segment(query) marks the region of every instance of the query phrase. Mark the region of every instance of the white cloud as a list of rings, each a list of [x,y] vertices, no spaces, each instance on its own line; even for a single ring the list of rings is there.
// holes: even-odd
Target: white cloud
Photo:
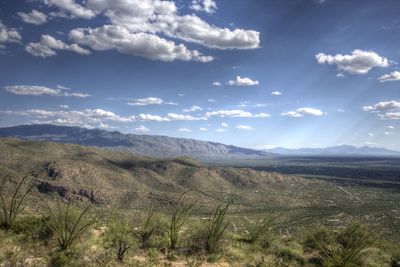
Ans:
[[[107,122],[115,122],[126,123],[135,121],[135,116],[121,116],[116,114],[112,112],[101,109],[86,109],[81,111],[71,110],[58,110],[54,111],[50,110],[30,109],[31,110],[16,111],[12,111],[8,110],[4,111],[0,111],[0,113],[8,115],[25,116],[35,118],[34,123],[48,123],[60,125],[78,126],[87,127],[99,127]]]
[[[146,97],[148,98],[144,98],[134,99],[133,102],[128,103],[128,105],[134,106],[138,106],[155,105],[159,105],[164,103],[164,100],[160,98],[154,97]]]
[[[204,115],[207,117],[212,117],[231,118],[265,118],[270,117],[270,115],[265,113],[261,113],[255,114],[252,113],[247,111],[237,110],[219,110],[221,111],[216,111],[208,112]]]
[[[380,102],[374,105],[370,106],[364,106],[362,109],[367,112],[372,112],[376,111],[378,112],[385,111],[396,110],[400,109],[400,102],[392,100],[393,101]]]
[[[207,118],[203,117],[195,117],[188,115],[184,115],[172,113],[168,113],[167,118],[172,121],[194,121],[203,120],[207,120]]]
[[[15,29],[6,27],[2,22],[0,19],[0,47],[1,49],[4,45],[2,44],[9,43],[19,43],[22,38],[18,31]]]
[[[351,74],[365,74],[369,72],[372,68],[377,67],[382,67],[382,68],[390,66],[390,63],[388,59],[383,57],[372,51],[364,51],[359,49],[355,49],[351,55],[344,55],[340,54],[334,55],[328,55],[324,53],[320,53],[315,56],[318,63],[322,64],[326,63],[330,65],[336,65],[339,72],[343,72]]]
[[[198,130],[205,132],[209,130],[206,128],[202,127]]]
[[[184,109],[183,112],[192,112],[201,111],[204,109],[198,106],[193,106],[187,109]]]
[[[400,112],[387,112],[389,113],[381,114],[380,113],[379,117],[384,120],[400,120]]]
[[[44,0],[44,3],[49,6],[53,6],[58,7],[58,8],[71,14],[72,17],[87,19],[93,18],[96,14],[94,11],[76,3],[74,0]]]
[[[5,86],[4,89],[9,92],[14,94],[21,95],[42,96],[42,95],[55,96],[76,97],[78,97],[83,98],[91,96],[89,94],[79,93],[75,93],[63,92],[59,89],[54,89],[43,86],[21,85],[15,85],[11,86]]]
[[[138,126],[140,127],[135,128],[136,133],[137,132],[146,133],[150,131],[151,130],[143,125]]]
[[[207,101],[211,103],[216,103],[217,101],[213,99],[208,99]]]
[[[198,50],[189,50],[184,44],[175,44],[175,42],[160,37],[154,34],[140,32],[138,33],[133,33],[121,26],[115,25],[105,25],[94,29],[86,28],[73,29],[68,36],[77,43],[81,45],[87,46],[94,50],[99,50],[99,51],[115,49],[119,52],[143,57],[151,60],[170,61],[178,60],[189,61],[209,62],[213,60],[214,57],[202,55]]]
[[[220,124],[222,125],[220,126],[224,127],[228,127],[230,126],[226,123],[224,122]]]
[[[226,132],[229,130],[222,128],[218,128],[217,127],[216,132]]]
[[[25,50],[34,56],[41,57],[47,57],[54,56],[57,54],[56,50],[63,50],[72,52],[83,55],[89,55],[90,51],[81,47],[75,43],[69,45],[60,40],[58,40],[53,37],[49,35],[42,35],[40,42],[36,43],[31,42],[26,45]]]
[[[239,76],[237,76],[235,80],[231,80],[227,82],[228,85],[233,86],[252,86],[259,85],[259,81],[255,80],[251,80],[250,78],[245,78],[247,77],[242,78]]]
[[[389,129],[395,129],[395,127],[391,125],[386,127]]]
[[[283,116],[295,118],[307,116],[322,116],[323,114],[324,113],[320,110],[314,108],[310,108],[304,107],[306,108],[300,108],[295,111],[291,111],[284,113],[280,114]]]
[[[346,112],[345,111],[344,109],[339,108],[338,107],[337,112],[342,113]]]
[[[60,108],[63,109],[69,109],[70,108],[69,105],[60,105]]]
[[[140,114],[135,118],[139,121],[149,121],[162,122],[169,121],[169,119],[161,116],[148,114]]]
[[[250,130],[254,130],[254,128],[250,126],[244,125],[238,125],[234,128],[241,130],[245,130],[249,131]]]
[[[203,11],[207,13],[211,14],[215,12],[217,8],[216,2],[213,0],[192,0],[191,5],[188,7],[196,11]]]
[[[186,128],[179,128],[178,131],[181,132],[192,132],[190,129]]]
[[[395,133],[393,132],[384,132],[385,135],[395,135]]]
[[[386,74],[378,78],[378,81],[382,82],[395,81],[400,81],[400,71],[396,71],[392,72],[390,74]]]
[[[282,94],[282,92],[278,91],[273,91],[271,94],[271,95],[276,96],[281,96]]]
[[[372,133],[368,133],[369,138],[370,137],[373,137],[375,135]]]
[[[216,81],[211,84],[214,86],[222,86],[222,84],[220,82]]]
[[[46,14],[36,10],[32,10],[30,13],[18,12],[17,15],[26,23],[37,25],[41,25],[47,22],[47,18]]]

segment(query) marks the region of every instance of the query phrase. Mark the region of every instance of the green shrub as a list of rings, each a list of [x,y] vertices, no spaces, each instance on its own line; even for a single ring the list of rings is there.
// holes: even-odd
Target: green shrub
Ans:
[[[219,245],[223,235],[226,229],[229,224],[225,222],[226,217],[226,213],[229,207],[229,203],[224,207],[218,207],[215,211],[213,216],[209,221],[207,234],[206,251],[209,253],[214,253],[217,249]]]
[[[313,246],[325,257],[325,265],[329,266],[338,267],[361,266],[361,258],[363,254],[363,250],[372,245],[375,240],[372,233],[360,224],[354,224],[337,233],[326,230],[321,231],[321,229],[310,235],[309,247]]]
[[[114,219],[110,222],[106,231],[104,235],[104,244],[106,248],[111,249],[115,252],[118,261],[123,262],[125,256],[127,251],[131,249],[135,246],[135,242],[133,238],[133,234],[132,225],[128,224],[123,218],[119,217]]]
[[[151,238],[152,238],[154,234],[157,234],[157,230],[160,229],[159,224],[160,220],[159,215],[157,211],[154,207],[151,207],[148,212],[144,220],[143,224],[140,228],[136,233],[141,244],[142,249],[143,248],[149,245],[149,242]]]
[[[34,187],[34,184],[28,187],[24,187],[27,176],[25,176],[18,184],[16,188],[13,192],[11,198],[7,197],[3,192],[5,185],[3,184],[0,188],[0,227],[7,229],[12,229],[17,218],[22,213],[25,208],[25,202],[27,197],[31,191]]]
[[[278,217],[272,217],[266,216],[263,218],[259,218],[252,222],[249,220],[246,221],[244,225],[245,229],[245,231],[248,235],[246,240],[251,243],[254,243],[259,240],[262,235],[267,233],[271,228],[272,227],[274,222],[277,218]]]
[[[39,216],[24,216],[19,219],[15,224],[14,228],[17,233],[23,233],[30,239],[43,241],[46,246],[53,235],[53,232],[48,226],[49,217]]]
[[[391,266],[394,267],[400,267],[400,248],[392,257],[391,262]]]
[[[60,250],[65,250],[70,249],[74,242],[85,232],[96,223],[94,222],[96,221],[88,217],[88,213],[90,206],[88,206],[84,209],[80,210],[70,205],[70,203],[65,204],[61,204],[58,200],[55,208],[50,207],[46,202],[46,204],[49,220],[45,222],[53,232],[57,241]]]
[[[168,234],[171,249],[175,249],[177,246],[179,240],[180,232],[183,226],[190,216],[191,212],[194,208],[194,204],[189,203],[185,203],[182,201],[182,197],[187,193],[191,190],[187,191],[186,191],[180,195],[176,204],[172,206],[171,214],[170,223]]]
[[[58,267],[71,266],[73,262],[72,255],[69,254],[64,252],[65,251],[57,251],[52,254],[50,259],[49,266],[54,267]]]

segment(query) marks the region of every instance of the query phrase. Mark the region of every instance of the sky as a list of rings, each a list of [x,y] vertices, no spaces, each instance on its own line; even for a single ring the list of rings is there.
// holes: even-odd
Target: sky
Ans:
[[[394,0],[122,0],[28,0],[12,1],[0,0],[0,127],[17,125],[46,123],[94,128],[138,134],[164,135],[212,141],[252,148],[268,148],[279,146],[291,148],[308,147],[323,147],[344,144],[359,146],[377,146],[400,150],[400,12],[400,0]]]

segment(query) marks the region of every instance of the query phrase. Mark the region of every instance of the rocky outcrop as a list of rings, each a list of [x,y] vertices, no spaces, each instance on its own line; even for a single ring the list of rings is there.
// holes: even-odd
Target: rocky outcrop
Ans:
[[[105,201],[105,196],[100,191],[96,190],[90,190],[79,188],[71,188],[66,186],[60,185],[55,185],[50,183],[46,181],[41,181],[37,187],[39,192],[48,194],[55,193],[68,200],[85,200],[89,201],[94,204],[98,204]]]

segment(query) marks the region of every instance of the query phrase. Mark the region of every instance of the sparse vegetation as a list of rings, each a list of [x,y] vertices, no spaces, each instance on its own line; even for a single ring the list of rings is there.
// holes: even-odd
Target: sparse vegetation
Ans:
[[[266,235],[270,229],[273,225],[274,221],[278,218],[275,216],[266,216],[262,217],[256,218],[253,222],[246,217],[244,217],[245,221],[244,224],[245,232],[247,235],[246,241],[251,242],[249,243],[254,243],[259,240],[262,235]]]
[[[34,185],[24,188],[25,182],[28,176],[25,176],[18,184],[11,197],[7,197],[3,191],[6,189],[4,183],[0,188],[0,227],[5,229],[9,229],[13,228],[16,220],[25,208],[25,202],[28,195],[31,191],[33,189]]]
[[[222,207],[217,207],[214,213],[213,217],[210,218],[208,226],[207,236],[206,251],[209,253],[214,253],[217,249],[224,233],[229,224],[226,220],[226,214],[228,210],[230,204],[229,203]]]
[[[121,216],[112,219],[108,225],[106,231],[104,235],[104,241],[105,247],[114,251],[116,255],[117,261],[123,262],[125,256],[128,251],[133,249],[135,245],[135,241],[134,239],[132,225],[128,223],[126,219]]]
[[[46,222],[48,226],[53,232],[56,238],[57,243],[60,250],[65,250],[69,249],[80,236],[92,226],[94,225],[95,221],[94,219],[88,217],[88,212],[91,206],[87,206],[84,210],[79,210],[73,206],[69,202],[65,204],[61,204],[58,200],[53,208],[48,204],[46,202],[46,208],[49,218]]]
[[[363,254],[363,250],[364,250],[374,244],[375,239],[373,233],[365,227],[359,224],[353,224],[343,230],[338,232],[333,232],[325,228],[321,228],[315,232],[311,234],[306,242],[306,245],[311,248],[317,249],[323,255],[325,264],[329,266],[338,267],[360,266],[361,264],[360,260]]]
[[[186,191],[180,195],[178,199],[176,204],[172,206],[170,223],[168,235],[170,243],[170,248],[172,249],[176,249],[179,240],[180,232],[182,228],[188,219],[192,210],[193,210],[194,206],[194,204],[190,203],[183,203],[182,199],[186,193],[187,194],[191,190],[187,191]]]

